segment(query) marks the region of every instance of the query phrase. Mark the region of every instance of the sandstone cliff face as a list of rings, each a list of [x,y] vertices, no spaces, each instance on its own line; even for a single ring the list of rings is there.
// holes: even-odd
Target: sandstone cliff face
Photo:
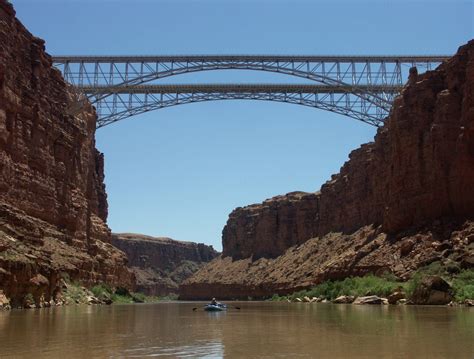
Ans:
[[[234,210],[230,215],[227,223],[223,230],[223,256],[231,256],[235,259],[247,258],[252,256],[256,259],[262,257],[275,257],[281,254],[288,248],[294,245],[300,244],[317,235],[317,224],[319,208],[319,195],[300,192],[295,192],[282,196],[278,196],[265,201],[260,205],[252,205]]]
[[[4,0],[0,0],[0,288],[17,303],[21,303],[22,297],[29,293],[34,294],[36,300],[48,301],[57,291],[58,280],[62,275],[89,284],[102,280],[113,285],[131,286],[134,279],[125,267],[126,259],[124,255],[110,244],[110,231],[105,223],[107,215],[107,204],[103,176],[103,156],[96,150],[94,140],[96,116],[94,109],[88,103],[79,111],[70,111],[76,105],[73,94],[69,91],[59,71],[53,68],[50,56],[45,53],[44,41],[31,35],[16,18],[12,6]]]
[[[126,253],[129,261],[129,265],[136,277],[137,281],[136,290],[148,295],[159,296],[167,295],[173,293],[178,293],[179,284],[197,271],[204,264],[215,258],[219,253],[215,251],[212,247],[199,243],[177,241],[169,238],[160,238],[136,234],[123,233],[125,234],[112,234],[112,244]]]
[[[324,184],[319,193],[305,194],[298,192],[272,198],[260,204],[235,209],[230,215],[223,232],[223,254],[234,258],[259,257],[275,257],[282,254],[288,248],[316,236],[322,236],[330,232],[350,233],[365,225],[382,225],[385,232],[392,233],[445,216],[469,218],[474,212],[474,41],[459,50],[458,54],[435,70],[418,76],[414,75],[394,104],[391,114],[384,127],[378,131],[374,142],[363,145],[349,155],[349,160],[331,180]]]
[[[403,233],[425,227],[427,242],[446,242],[452,249],[454,241],[468,241],[469,231],[463,233],[464,220],[474,218],[474,40],[461,47],[456,55],[433,71],[420,75],[412,74],[408,84],[395,102],[390,116],[375,137],[374,142],[363,145],[349,155],[349,160],[331,180],[324,184],[319,193],[305,194],[279,196],[259,204],[237,209],[231,214],[223,232],[223,257],[204,268],[183,286],[183,297],[193,297],[206,292],[203,288],[224,285],[228,289],[235,286],[248,295],[271,294],[273,283],[282,291],[313,284],[334,273],[347,275],[374,270],[381,266],[361,263],[360,253],[398,275],[408,275],[414,268],[430,260],[436,252],[428,244],[406,263],[398,247],[402,241],[418,243],[417,235]],[[261,258],[276,258],[268,263],[259,280],[247,279],[251,276],[238,276],[243,271],[248,271],[256,265],[252,259]],[[326,263],[318,268],[307,268],[306,279],[290,274],[312,259]],[[459,245],[457,261],[472,257],[472,245]],[[314,237],[320,238],[311,240],[313,252],[299,252],[297,245],[309,246],[307,241]],[[349,251],[340,259],[333,251],[340,247]],[[372,243],[370,250],[361,252],[361,243]],[[273,274],[280,273],[282,279],[269,281]],[[452,237],[457,230],[468,236]],[[285,257],[290,259],[283,265],[280,259]],[[359,239],[361,228],[365,228],[363,237]],[[228,255],[235,259],[249,259],[232,262]],[[432,232],[441,233],[433,240]],[[461,228],[453,224],[447,218],[453,219]],[[335,242],[324,246],[328,240]]]

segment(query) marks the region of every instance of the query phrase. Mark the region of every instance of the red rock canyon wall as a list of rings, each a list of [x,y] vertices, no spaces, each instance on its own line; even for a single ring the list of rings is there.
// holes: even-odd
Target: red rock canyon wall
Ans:
[[[4,0],[0,0],[0,289],[19,303],[24,295],[31,293],[39,300],[49,301],[58,291],[59,278],[65,276],[87,283],[102,281],[115,285],[132,286],[134,277],[125,269],[126,257],[110,244],[110,231],[106,224],[107,204],[103,175],[103,156],[96,150],[94,140],[96,117],[94,109],[87,103],[78,111],[74,109],[77,104],[73,93],[69,91],[59,71],[53,68],[51,57],[45,52],[44,41],[31,35],[15,17],[13,7]]]
[[[298,192],[272,198],[264,202],[233,210],[223,231],[223,255],[235,258],[260,257],[273,258],[284,253],[287,248],[302,243],[311,238],[333,232],[350,233],[365,225],[373,224],[382,226],[387,233],[394,233],[412,226],[421,225],[439,217],[448,216],[470,218],[474,213],[474,41],[462,47],[456,56],[436,70],[418,76],[414,75],[394,104],[392,112],[384,127],[379,130],[373,142],[364,145],[352,152],[340,171],[321,187],[320,192],[311,194]]]

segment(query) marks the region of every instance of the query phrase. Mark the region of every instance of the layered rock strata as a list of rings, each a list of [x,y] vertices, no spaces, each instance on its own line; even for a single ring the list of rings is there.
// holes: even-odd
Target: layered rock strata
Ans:
[[[293,192],[286,195],[275,197],[265,201],[261,204],[256,204],[234,210],[230,215],[227,223],[223,230],[223,257],[232,256],[234,260],[253,256],[255,260],[261,257],[271,258],[282,254],[289,247],[303,243],[308,239],[317,236],[318,232],[319,194],[313,194],[301,192]]]
[[[223,293],[251,295],[268,295],[314,284],[325,278],[377,271],[382,268],[404,276],[439,254],[430,243],[436,242],[451,250],[459,243],[471,240],[470,228],[465,236],[453,237],[452,233],[465,233],[464,226],[471,228],[470,222],[464,222],[474,217],[474,40],[466,45],[461,47],[456,55],[433,71],[418,75],[413,70],[407,85],[395,101],[390,115],[371,143],[365,144],[351,153],[339,173],[326,182],[317,193],[295,193],[276,197],[259,204],[236,209],[231,214],[223,232],[223,256],[204,268],[182,286],[183,297],[199,297],[213,289],[221,288]],[[468,261],[472,253],[472,245],[459,244],[458,255]],[[306,267],[301,277],[301,264],[319,262],[317,267]],[[416,234],[419,228],[425,228],[423,233],[419,240]],[[372,262],[365,263],[361,258],[371,258]],[[246,271],[253,272],[252,276],[240,274]],[[420,248],[420,253],[412,252],[412,248]],[[362,250],[368,244],[371,250]],[[413,259],[408,253],[416,253]],[[266,262],[265,269],[260,263]]]
[[[173,240],[169,238],[145,236],[146,235],[125,233],[123,234],[113,234],[112,239],[112,244],[126,253],[129,261],[129,266],[136,276],[137,282],[136,290],[152,296],[161,296],[178,293],[179,284],[193,274],[206,263],[217,257],[219,253],[210,246],[200,243],[186,242]]]
[[[61,278],[80,281],[87,285],[102,281],[112,285],[133,286],[133,276],[126,268],[126,256],[110,244],[110,231],[106,224],[107,208],[103,169],[103,156],[95,148],[96,113],[87,102],[81,101],[68,88],[59,71],[52,67],[52,58],[45,52],[44,41],[31,35],[15,17],[13,6],[4,0],[0,0],[0,288],[12,301],[13,306],[21,305],[24,296],[33,295],[37,304],[49,301],[59,294],[59,283]]]

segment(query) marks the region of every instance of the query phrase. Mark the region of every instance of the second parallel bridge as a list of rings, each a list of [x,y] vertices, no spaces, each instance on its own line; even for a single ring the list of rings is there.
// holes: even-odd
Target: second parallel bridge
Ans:
[[[158,84],[136,85],[103,85],[75,86],[80,99],[81,93],[91,99],[96,108],[99,117],[98,124],[99,128],[137,114],[172,106],[196,102],[220,100],[260,100],[290,103],[322,109],[348,116],[375,126],[380,126],[387,115],[389,110],[383,101],[375,102],[379,98],[389,99],[395,97],[402,89],[402,85],[358,85],[340,84],[336,85],[322,84],[298,84],[282,83],[278,84],[238,83],[224,83],[220,84]],[[374,94],[374,100],[368,101],[359,93]]]

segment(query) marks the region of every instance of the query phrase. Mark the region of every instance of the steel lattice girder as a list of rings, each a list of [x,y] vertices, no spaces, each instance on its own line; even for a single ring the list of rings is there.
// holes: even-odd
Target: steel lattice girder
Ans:
[[[448,56],[278,56],[256,55],[195,55],[191,56],[59,56],[53,58],[54,63],[63,73],[66,80],[79,88],[88,88],[87,97],[97,106],[111,102],[107,97],[112,96],[115,101],[124,95],[111,90],[118,87],[127,87],[148,83],[167,77],[185,73],[212,70],[235,69],[267,71],[305,78],[325,85],[345,87],[352,86],[351,93],[360,98],[360,104],[372,108],[379,118],[389,112],[395,93],[389,89],[394,86],[400,86],[406,81],[408,68],[412,66],[429,69],[450,57]],[[347,111],[344,107],[333,111],[353,117]],[[371,123],[374,119],[368,117],[366,122]],[[363,110],[364,116],[368,116],[368,112]]]
[[[345,115],[375,126],[381,125],[388,114],[382,107],[365,100],[355,94],[354,90],[366,90],[365,86],[360,87],[348,86],[337,86],[302,84],[187,84],[180,85],[173,84],[169,85],[152,85],[120,86],[113,88],[105,86],[92,87],[88,86],[75,87],[82,92],[100,98],[95,103],[99,117],[98,128],[105,126],[131,116],[161,108],[196,102],[235,99],[261,100],[283,102],[318,108]],[[371,86],[372,90],[388,96],[394,96],[401,90],[401,86]],[[104,92],[110,95],[106,97],[101,97]]]

